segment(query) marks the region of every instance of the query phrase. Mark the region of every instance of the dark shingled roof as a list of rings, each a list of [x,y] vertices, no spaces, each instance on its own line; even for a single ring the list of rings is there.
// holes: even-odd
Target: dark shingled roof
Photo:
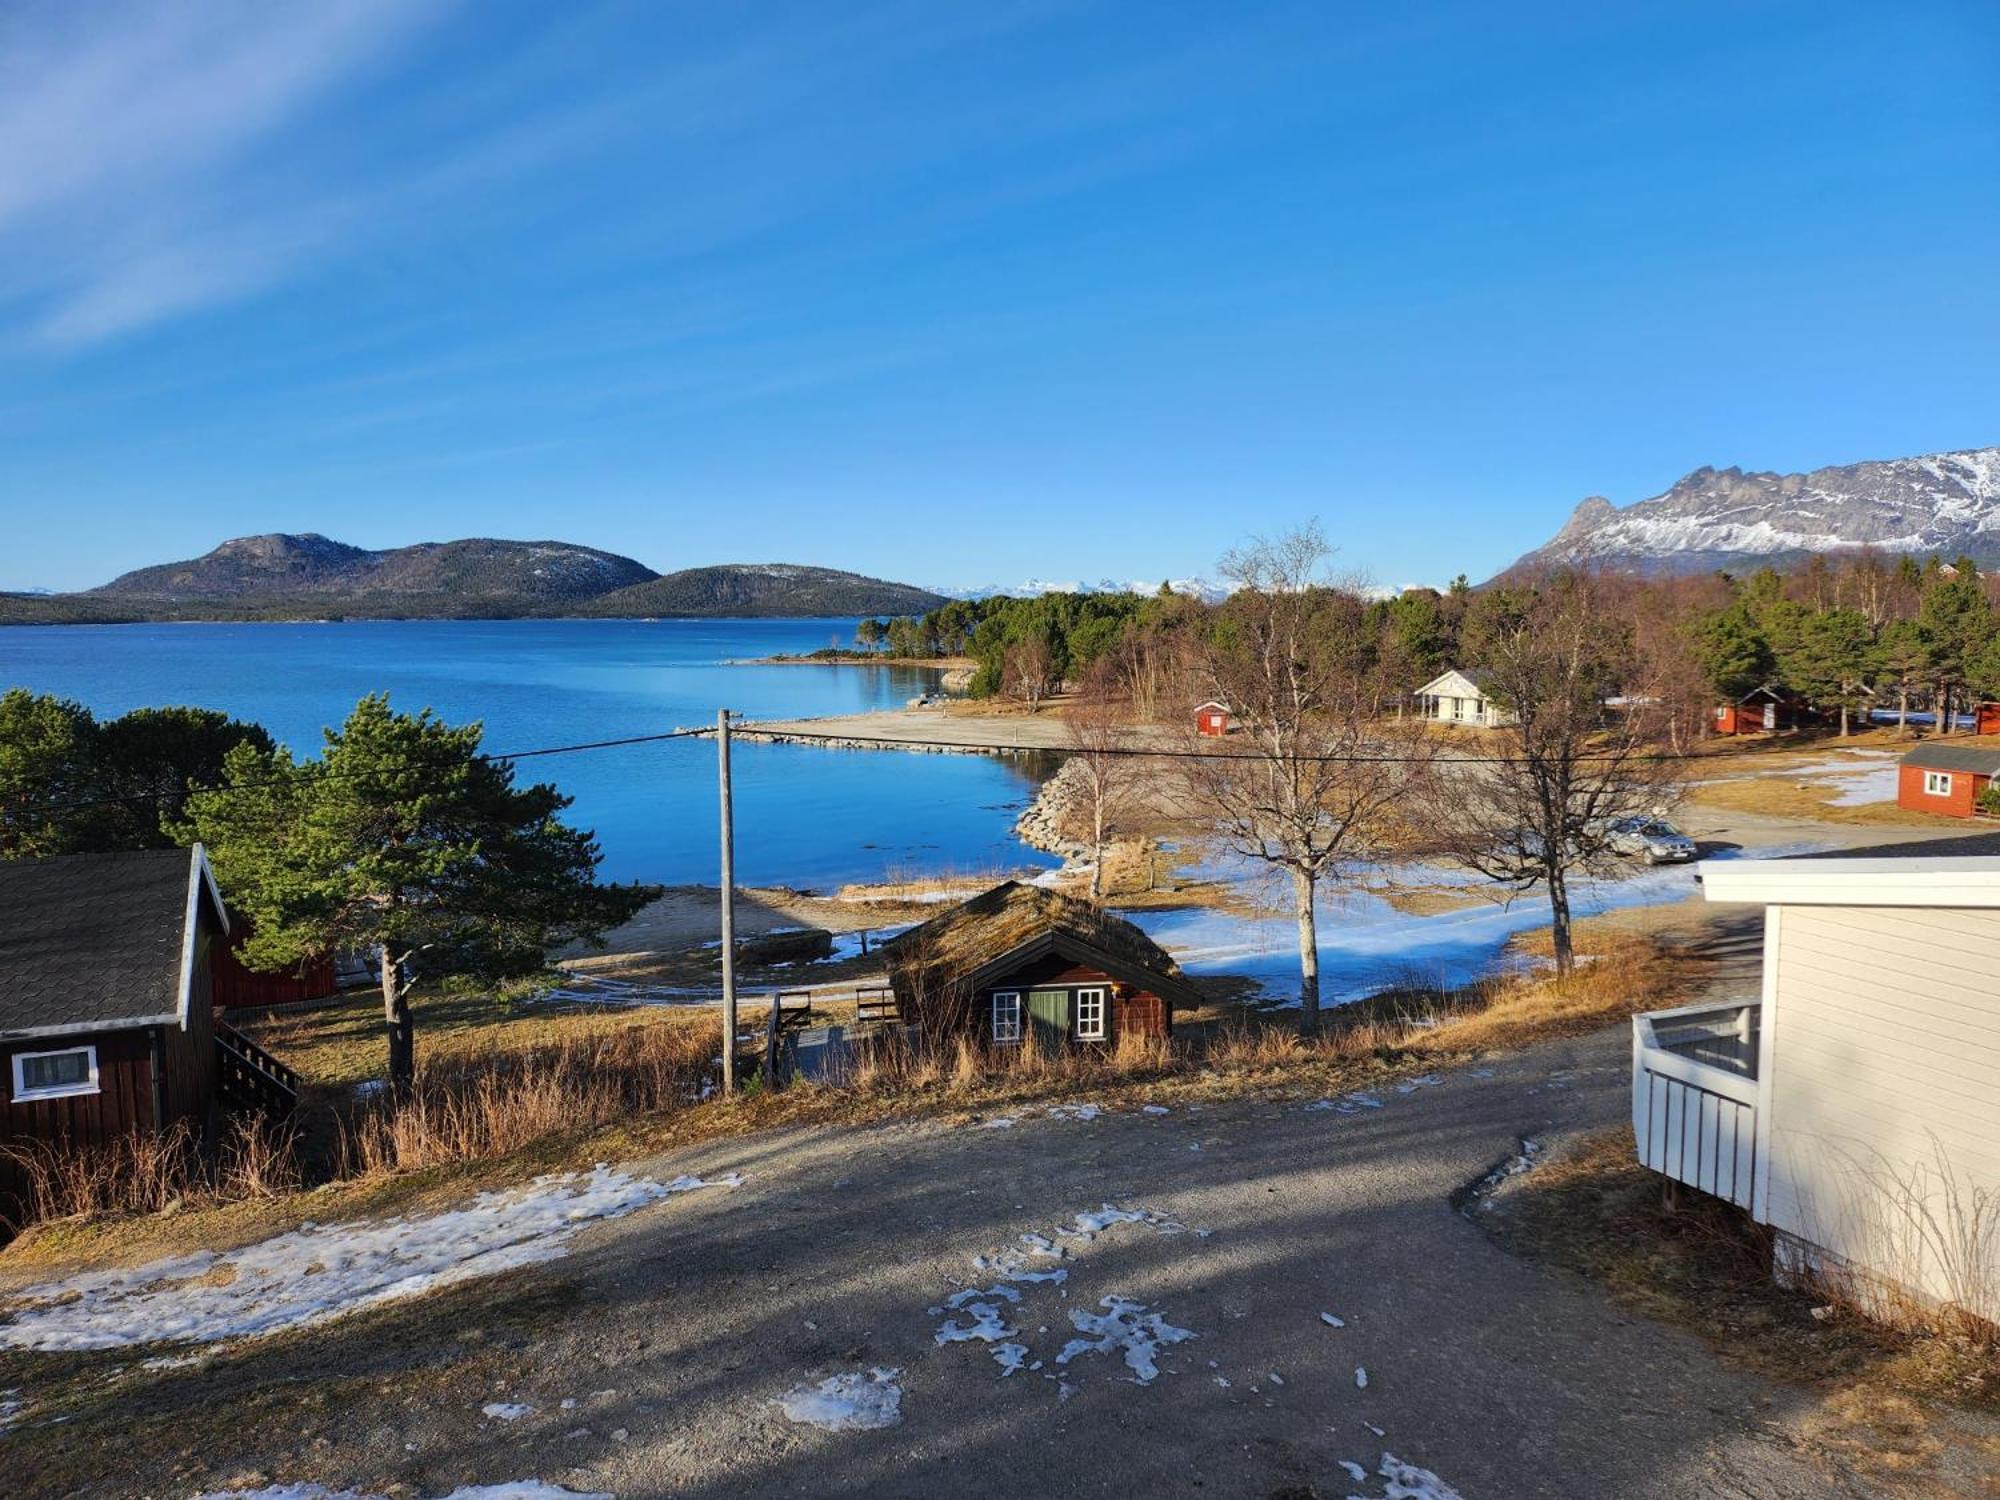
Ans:
[[[1183,977],[1171,956],[1135,925],[1080,900],[1040,887],[1009,880],[902,934],[885,945],[891,981],[901,999],[914,993],[928,974],[972,989],[1042,951],[1057,951],[1151,990],[1171,1005],[1198,1005],[1202,997]]]
[[[211,906],[215,896],[196,852],[178,849],[67,856],[35,861],[0,862],[0,1038],[155,1022],[178,1013],[191,880],[199,877]]]
[[[2000,774],[2000,749],[1926,743],[1913,748],[1902,757],[1901,764],[1930,770],[1957,771],[1986,775]]]

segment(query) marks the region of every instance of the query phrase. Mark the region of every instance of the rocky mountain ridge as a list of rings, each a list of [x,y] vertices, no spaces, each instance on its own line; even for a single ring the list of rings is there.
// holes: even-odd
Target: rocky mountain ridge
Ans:
[[[2000,558],[2000,446],[1897,459],[1869,461],[1790,474],[1704,467],[1691,472],[1661,494],[1620,507],[1597,495],[1583,501],[1552,540],[1521,557],[1508,572],[1562,564],[1584,563],[1650,573],[1675,573],[1789,561],[1809,553],[1872,547],[1891,553],[1969,555],[1982,561]]]

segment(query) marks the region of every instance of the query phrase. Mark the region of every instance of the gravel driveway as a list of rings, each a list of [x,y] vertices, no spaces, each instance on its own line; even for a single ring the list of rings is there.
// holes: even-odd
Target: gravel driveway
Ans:
[[[1012,1127],[923,1125],[720,1144],[648,1169],[745,1174],[737,1191],[688,1198],[591,1231],[561,1272],[578,1315],[549,1324],[501,1400],[534,1408],[512,1421],[482,1423],[476,1445],[432,1419],[408,1430],[421,1464],[476,1455],[480,1477],[523,1474],[624,1496],[987,1496],[1072,1495],[1793,1496],[1860,1493],[1806,1458],[1785,1434],[1811,1396],[1724,1369],[1697,1340],[1626,1316],[1594,1289],[1500,1251],[1453,1198],[1531,1139],[1615,1119],[1626,1100],[1625,1038],[1616,1032],[1467,1069],[1348,1110],[1260,1102],[1084,1119],[1022,1116]],[[997,1285],[977,1256],[1067,1275],[985,1298],[1008,1336],[937,1341],[986,1315],[945,1305],[951,1293]],[[1159,1334],[1150,1382],[1119,1347],[1063,1355],[1076,1313]],[[873,1429],[827,1430],[788,1419],[782,1399],[839,1412],[881,1404],[900,1390],[899,1422]],[[1084,1239],[1055,1233],[1105,1203],[1156,1211],[1167,1223],[1118,1223]],[[1038,1255],[1022,1235],[1045,1235],[1066,1254]]]

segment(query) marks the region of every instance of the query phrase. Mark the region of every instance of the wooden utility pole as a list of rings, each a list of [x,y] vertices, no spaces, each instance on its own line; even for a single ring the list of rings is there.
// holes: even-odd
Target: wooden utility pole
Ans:
[[[737,1004],[735,979],[734,924],[733,827],[730,749],[730,711],[725,708],[718,712],[718,755],[720,816],[721,954],[722,970],[723,1094],[733,1094],[736,1087]]]

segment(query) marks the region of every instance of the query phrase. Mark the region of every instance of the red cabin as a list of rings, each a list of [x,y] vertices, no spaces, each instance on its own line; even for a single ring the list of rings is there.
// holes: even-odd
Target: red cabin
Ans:
[[[1197,732],[1204,737],[1222,737],[1233,731],[1236,726],[1233,714],[1226,704],[1212,700],[1199,706],[1196,711]]]
[[[1899,769],[1898,806],[1910,810],[1963,818],[1979,815],[1978,798],[1995,776],[2000,774],[2000,750],[1951,745],[1921,744],[1903,756]]]
[[[1795,697],[1765,685],[1754,690],[1735,702],[1718,705],[1714,711],[1715,731],[1723,735],[1771,733],[1798,728],[1804,713],[1803,703]]]
[[[1975,732],[1979,736],[2000,735],[2000,702],[1981,702],[1974,708]]]

